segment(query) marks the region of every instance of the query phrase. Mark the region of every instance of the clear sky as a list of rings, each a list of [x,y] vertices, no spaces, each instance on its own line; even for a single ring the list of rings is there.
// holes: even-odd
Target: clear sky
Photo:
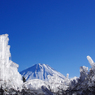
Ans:
[[[87,55],[90,55],[95,62],[95,0],[0,0],[0,35],[5,33],[9,34],[9,45],[11,45],[11,49],[10,49],[12,57],[11,56],[12,61],[16,62],[19,66],[19,71],[21,71],[35,64],[39,63],[43,63],[47,64],[56,70],[60,72],[65,75],[68,73],[70,74],[70,77],[79,76],[79,72],[80,66],[86,66],[90,68],[90,64],[88,62],[86,58]]]

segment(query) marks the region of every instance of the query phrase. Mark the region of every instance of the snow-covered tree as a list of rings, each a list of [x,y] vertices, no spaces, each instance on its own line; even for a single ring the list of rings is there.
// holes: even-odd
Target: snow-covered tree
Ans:
[[[15,63],[9,59],[11,56],[10,50],[10,46],[8,45],[9,37],[8,39],[8,34],[3,34],[5,35],[0,35],[0,86],[1,84],[4,89],[8,88],[8,89],[12,88],[17,89],[15,90],[21,89],[22,85],[23,81],[22,83],[21,76],[18,71],[18,64]]]

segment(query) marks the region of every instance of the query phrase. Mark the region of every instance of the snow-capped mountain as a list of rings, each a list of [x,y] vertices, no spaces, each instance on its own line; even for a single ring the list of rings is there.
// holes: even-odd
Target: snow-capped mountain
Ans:
[[[89,70],[88,67],[82,66],[80,68],[80,77],[75,77],[70,79],[68,73],[66,77],[64,76],[60,73],[56,71],[49,66],[44,64],[37,64],[23,71],[19,75],[18,68],[18,64],[15,63],[11,60],[9,60],[10,56],[10,46],[8,45],[8,41],[9,39],[7,34],[3,34],[5,35],[0,35],[0,95],[95,95],[95,63],[90,56],[87,56],[87,58],[91,66],[91,67]],[[30,80],[23,83],[21,74],[28,80]],[[49,80],[45,81],[43,81],[47,79]]]
[[[45,64],[37,63],[39,64],[35,64],[35,65],[20,72],[22,76],[24,76],[26,80],[36,79],[47,80],[48,79],[48,75],[49,75],[51,76],[56,75],[63,79],[66,77],[49,66]]]

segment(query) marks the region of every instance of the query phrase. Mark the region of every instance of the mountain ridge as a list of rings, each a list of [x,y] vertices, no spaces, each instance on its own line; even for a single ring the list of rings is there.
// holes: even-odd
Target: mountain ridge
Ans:
[[[65,78],[65,76],[59,72],[58,72],[49,66],[50,65],[44,64],[39,63],[37,64],[36,64],[20,72],[21,75],[25,77],[26,80],[36,79],[47,80],[48,80],[48,75],[52,76],[55,75],[56,75],[63,79]]]

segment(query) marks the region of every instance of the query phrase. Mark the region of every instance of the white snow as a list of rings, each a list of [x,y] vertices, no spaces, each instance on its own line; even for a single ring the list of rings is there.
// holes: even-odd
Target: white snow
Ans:
[[[36,90],[41,88],[42,86],[46,86],[48,89],[47,83],[45,81],[38,79],[33,79],[31,80],[30,80],[24,83],[24,86],[28,89]]]
[[[61,89],[66,90],[67,89],[69,84],[70,84],[70,78],[69,80],[68,75],[67,73],[67,77],[66,77],[63,79],[56,75],[50,76],[49,74],[48,77],[49,80],[48,81],[50,88],[53,92],[56,92]]]
[[[45,64],[39,64],[41,63],[37,64],[36,64],[31,67],[24,70],[20,72],[22,76],[24,76],[26,79],[27,80],[35,79],[48,80],[48,77],[46,76],[51,75],[52,77],[53,74],[58,76],[64,79],[65,77],[65,76],[61,74],[62,73],[56,71],[56,70],[53,69],[49,66]]]
[[[87,56],[87,58],[93,70],[94,68],[95,70],[95,64],[91,57],[89,56]]]
[[[82,66],[80,68],[80,79],[83,81],[88,74],[88,67]]]
[[[9,37],[8,39],[8,34],[3,34],[5,35],[0,35],[0,86],[1,84],[4,89],[9,88],[7,89],[11,88],[15,89],[18,90],[16,89],[20,90],[22,86],[22,82],[23,83],[21,79],[21,75],[19,73],[17,69],[18,68],[18,64],[15,63],[8,59],[11,57],[10,50],[10,46],[8,45]]]
[[[8,39],[8,34],[3,34],[5,35],[0,35],[0,88],[2,84],[2,86],[4,90],[12,88],[16,90],[27,89],[27,90],[30,89],[30,91],[37,91],[36,93],[44,94],[43,93],[42,86],[46,87],[47,88],[51,91],[55,93],[56,93],[62,90],[67,90],[69,86],[71,91],[71,89],[77,89],[77,90],[81,88],[82,89],[86,89],[84,88],[95,86],[95,64],[91,57],[89,56],[87,56],[87,58],[91,66],[91,68],[88,72],[88,67],[82,66],[80,68],[80,76],[79,78],[75,77],[70,79],[68,73],[66,77],[61,74],[58,72],[54,70],[50,67],[44,64],[42,65],[43,64],[36,65],[40,68],[38,69],[37,67],[35,72],[36,78],[40,78],[41,79],[32,79],[30,78],[32,77],[28,78],[32,80],[29,80],[24,83],[23,83],[21,79],[22,79],[22,76],[19,74],[18,69],[19,65],[15,63],[11,60],[9,59],[11,56],[10,50],[10,46],[8,45],[9,37]],[[29,75],[33,76],[33,73],[30,71],[32,70],[28,71],[29,69],[26,70],[27,72],[26,77],[27,79]],[[48,80],[39,80],[42,79],[43,79],[43,73],[45,73],[44,77],[46,78],[46,74],[48,73]],[[25,73],[26,72],[22,73],[25,74]],[[52,76],[50,75],[53,74]]]

